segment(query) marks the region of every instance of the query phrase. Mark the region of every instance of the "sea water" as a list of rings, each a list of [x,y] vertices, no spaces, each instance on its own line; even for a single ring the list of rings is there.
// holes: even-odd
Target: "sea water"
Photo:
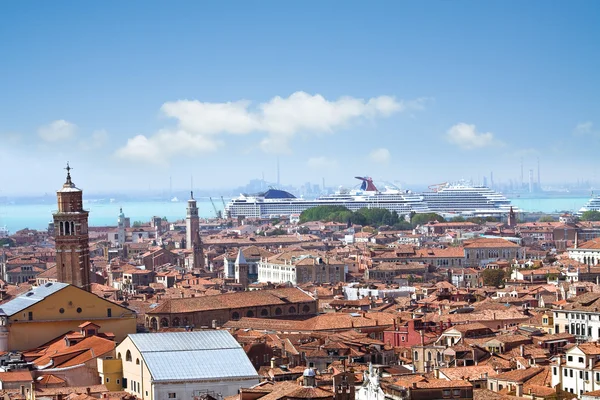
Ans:
[[[171,222],[184,219],[186,214],[187,201],[174,202],[166,201],[136,201],[114,202],[96,202],[84,200],[84,208],[90,212],[89,216],[90,226],[116,226],[120,207],[122,207],[125,216],[130,218],[132,224],[136,221],[148,222],[154,216],[165,217]],[[11,233],[24,228],[37,229],[46,229],[57,207],[55,203],[47,203],[43,204],[0,204],[0,227],[5,225]],[[565,211],[574,212],[578,211],[590,199],[571,197],[565,198],[554,197],[550,198],[515,198],[511,199],[512,204],[522,211],[529,212],[538,212],[553,213]],[[214,208],[208,199],[196,199],[200,218],[215,218]],[[217,210],[222,212],[222,203],[216,202]]]

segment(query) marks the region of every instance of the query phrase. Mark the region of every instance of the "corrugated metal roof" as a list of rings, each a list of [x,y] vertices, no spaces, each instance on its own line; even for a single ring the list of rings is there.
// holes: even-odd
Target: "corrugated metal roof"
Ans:
[[[57,282],[50,282],[42,286],[37,287],[25,293],[6,303],[2,304],[2,309],[9,317],[43,300],[47,297],[70,285],[69,284]]]
[[[145,353],[143,357],[155,381],[192,380],[224,378],[243,377],[254,377],[258,378],[258,374],[242,348],[230,349],[193,350],[173,352],[153,352]]]
[[[211,331],[173,332],[136,334],[128,335],[140,352],[153,377],[154,381],[192,380],[239,377],[254,377],[258,380],[258,375],[243,349],[229,332],[221,330]]]
[[[176,351],[199,350],[218,349],[241,348],[240,344],[233,338],[229,332],[222,330],[212,330],[208,331],[170,332],[131,334],[129,336],[140,352],[157,352]]]

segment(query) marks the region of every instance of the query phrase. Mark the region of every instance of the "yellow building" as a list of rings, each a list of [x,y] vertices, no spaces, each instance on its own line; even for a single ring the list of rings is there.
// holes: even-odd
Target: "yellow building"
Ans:
[[[84,322],[89,321],[101,326],[105,332],[112,332],[115,336],[117,343],[123,340],[128,334],[136,332],[136,315],[134,311],[104,299],[92,293],[69,284],[56,282],[49,282],[30,291],[6,303],[0,305],[0,351],[29,350],[44,344],[69,331],[78,330],[78,326]]]

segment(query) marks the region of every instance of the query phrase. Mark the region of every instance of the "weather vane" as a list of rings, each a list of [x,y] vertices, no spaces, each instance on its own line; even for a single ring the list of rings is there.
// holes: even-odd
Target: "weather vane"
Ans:
[[[74,169],[72,168],[71,168],[68,161],[67,162],[67,166],[63,169],[67,170],[67,182],[71,182],[70,170]]]

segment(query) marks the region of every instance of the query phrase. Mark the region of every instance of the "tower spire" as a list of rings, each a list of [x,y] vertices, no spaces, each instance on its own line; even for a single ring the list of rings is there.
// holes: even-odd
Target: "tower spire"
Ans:
[[[72,181],[70,173],[70,169],[71,170],[74,168],[70,167],[68,160],[67,162],[67,166],[64,169],[67,171],[66,184],[71,185],[73,184]]]

